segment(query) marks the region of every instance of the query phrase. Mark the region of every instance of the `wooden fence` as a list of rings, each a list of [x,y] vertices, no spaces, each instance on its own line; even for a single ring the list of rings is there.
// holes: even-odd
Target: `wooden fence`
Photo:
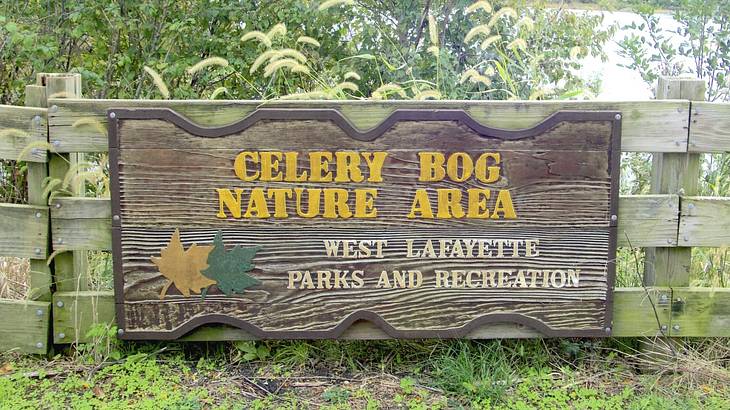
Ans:
[[[647,247],[643,288],[615,288],[613,336],[730,337],[730,288],[689,288],[691,247],[718,247],[730,245],[730,198],[696,197],[700,171],[700,153],[730,152],[730,104],[702,102],[706,85],[701,80],[666,78],[659,81],[658,100],[622,102],[574,101],[517,102],[507,101],[458,102],[454,101],[402,102],[411,107],[462,108],[483,125],[512,129],[532,126],[557,110],[617,110],[623,113],[622,150],[626,152],[653,152],[652,195],[621,196],[619,206],[619,246]],[[87,331],[96,323],[114,323],[114,292],[89,290],[85,251],[111,249],[111,208],[109,199],[57,196],[49,204],[42,194],[42,181],[48,176],[60,179],[83,154],[108,151],[105,112],[109,107],[170,107],[205,126],[221,125],[236,121],[262,104],[254,101],[161,101],[81,99],[81,80],[78,74],[38,74],[37,84],[26,86],[26,107],[0,106],[0,131],[7,130],[0,138],[0,158],[14,160],[21,156],[28,164],[29,205],[0,204],[0,255],[31,258],[31,301],[0,300],[0,350],[16,349],[32,353],[46,353],[50,345],[87,341]],[[375,101],[335,101],[331,102],[307,102],[308,106],[334,106],[359,128],[366,129],[378,124],[393,108]],[[184,338],[188,340],[225,340],[253,338],[240,330],[218,325],[199,329]],[[469,337],[524,337],[539,336],[532,330],[516,324],[499,324],[474,331]],[[343,338],[378,338],[386,336],[372,325],[358,323],[345,333]],[[265,104],[281,107],[297,107],[303,103],[279,101]],[[53,252],[52,264],[45,263]],[[22,153],[31,143],[34,148]]]

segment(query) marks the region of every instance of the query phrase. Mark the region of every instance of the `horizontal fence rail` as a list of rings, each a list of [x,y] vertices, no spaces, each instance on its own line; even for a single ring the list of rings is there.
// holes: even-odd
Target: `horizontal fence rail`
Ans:
[[[617,110],[623,112],[622,150],[628,152],[687,152],[687,123],[690,105],[688,101],[657,100],[629,102],[560,101],[481,101],[404,101],[398,105],[405,108],[462,109],[484,126],[513,129],[528,128],[540,122],[551,114],[561,110]],[[54,149],[58,152],[103,152],[108,150],[108,139],[105,133],[106,125],[106,112],[108,108],[129,108],[164,107],[171,108],[203,126],[219,126],[237,121],[258,108],[291,108],[302,107],[302,102],[280,101],[267,102],[255,101],[222,101],[96,100],[50,99],[49,104],[49,131]],[[366,130],[375,127],[394,110],[393,106],[376,101],[329,101],[309,102],[305,104],[309,108],[333,108],[339,110],[357,129]]]
[[[54,198],[51,208],[53,250],[111,250],[111,204],[109,199],[66,197]],[[619,203],[619,246],[677,246],[677,226],[679,219],[679,197],[675,195],[644,195],[642,196],[621,196]]]
[[[0,159],[9,160],[19,160],[30,162],[47,162],[47,109],[43,108],[23,107],[0,105]]]
[[[261,107],[294,108],[302,106],[303,102],[103,100],[44,98],[67,89],[75,90],[70,96],[79,95],[80,80],[76,77],[45,75],[37,85],[28,87],[29,95],[41,108],[0,106],[0,159],[20,159],[34,163],[32,205],[0,204],[0,255],[31,258],[36,272],[42,270],[49,252],[54,252],[56,291],[45,300],[21,301],[0,300],[0,350],[16,349],[30,353],[45,353],[50,343],[87,342],[87,332],[96,324],[112,324],[114,320],[114,296],[112,291],[89,291],[84,284],[85,268],[66,251],[109,250],[111,245],[111,204],[109,199],[74,196],[57,196],[48,203],[37,194],[43,174],[38,165],[58,178],[64,168],[53,164],[68,164],[69,154],[107,151],[106,112],[109,108],[169,107],[203,126],[219,126],[234,122]],[[487,126],[510,129],[529,128],[559,110],[614,110],[622,112],[622,151],[664,153],[664,165],[697,162],[696,153],[717,153],[730,151],[730,104],[695,102],[672,89],[675,82],[663,82],[662,98],[680,98],[663,100],[620,102],[574,101],[481,101],[403,101],[403,108],[463,109],[478,122]],[[730,198],[693,197],[680,189],[667,189],[651,195],[621,196],[619,200],[618,231],[619,246],[644,247],[673,252],[694,247],[720,247],[730,245]],[[613,336],[672,336],[705,337],[730,336],[730,289],[692,288],[683,283],[666,285],[643,288],[617,288],[614,293]],[[393,105],[375,101],[307,101],[307,108],[336,108],[358,129],[367,130],[377,126],[394,110]],[[182,340],[240,340],[253,338],[243,330],[218,325],[198,328]],[[496,324],[473,331],[469,338],[500,337],[539,337],[536,331],[517,324]],[[388,336],[371,323],[357,322],[341,338],[379,339]],[[40,273],[50,290],[50,271]],[[672,272],[653,272],[656,277],[671,276]]]

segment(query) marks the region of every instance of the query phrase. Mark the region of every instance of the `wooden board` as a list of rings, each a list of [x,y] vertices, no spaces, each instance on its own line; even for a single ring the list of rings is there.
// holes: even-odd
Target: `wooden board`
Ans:
[[[673,288],[672,293],[671,321],[670,332],[672,336],[681,337],[730,337],[730,289],[726,288]]]
[[[689,133],[689,152],[696,152],[719,153],[730,151],[730,103],[692,102],[692,112]]]
[[[43,108],[23,107],[0,105],[0,159],[11,160],[19,160],[34,162],[47,162],[47,147],[38,144],[47,142],[47,123],[46,114],[47,110]]]
[[[236,121],[259,107],[295,108],[299,107],[336,108],[358,129],[367,130],[378,125],[393,111],[395,106],[392,102],[371,101],[258,101],[186,100],[182,101],[148,100],[109,100],[51,99],[48,106],[56,106],[57,110],[49,114],[49,134],[59,152],[104,152],[108,150],[106,110],[111,107],[129,108],[169,107],[204,126],[222,126]],[[594,101],[397,101],[399,107],[431,109],[464,109],[474,120],[486,126],[514,129],[532,127],[559,110],[607,110],[624,112],[624,119],[622,125],[622,150],[642,152],[686,152],[689,102],[680,100],[604,102]]]
[[[48,239],[48,207],[0,203],[0,256],[11,256],[24,258],[45,259]]]
[[[681,203],[681,217],[679,227],[679,242],[682,246],[693,247],[699,246],[716,247],[730,245],[730,198],[724,197],[683,197]]]
[[[260,109],[238,122],[221,128],[200,127],[168,109],[110,110],[110,154],[112,173],[113,244],[118,317],[125,338],[173,339],[205,323],[226,323],[265,338],[337,338],[354,322],[366,319],[393,337],[461,337],[484,324],[517,322],[547,335],[607,336],[611,329],[610,307],[616,242],[620,113],[609,111],[561,111],[532,128],[513,131],[484,127],[462,110],[414,110],[400,107],[377,127],[363,133],[354,128],[336,109]],[[322,197],[310,215],[284,194],[296,191],[302,203]],[[233,193],[262,196],[256,206],[235,201]],[[265,192],[278,189],[282,195],[266,205]],[[428,165],[440,155],[448,165]],[[263,158],[280,155],[281,164]]]
[[[111,250],[111,204],[108,198],[57,197],[51,205],[52,234],[56,240],[53,244],[54,250]],[[679,219],[679,197],[675,195],[633,195],[619,197],[618,247],[630,245],[634,247],[655,246],[677,246],[677,230]]]
[[[112,292],[96,291],[81,291],[79,292],[54,292],[53,297],[53,341],[57,344],[64,344],[83,341],[89,341],[87,335],[89,331],[96,326],[113,326],[115,316]]]
[[[48,339],[50,319],[50,302],[24,301],[0,299],[0,343],[0,352],[15,351],[24,353],[45,354],[48,350]]]
[[[616,337],[654,337],[662,334],[662,326],[671,329],[671,300],[672,290],[668,288],[616,288],[614,295],[613,316],[614,324],[612,335]],[[53,317],[54,336],[58,344],[91,342],[88,333],[94,326],[115,326],[115,310],[114,295],[113,291],[82,291],[80,292],[58,292],[54,294]],[[225,325],[210,324],[198,328],[183,336],[178,340],[191,341],[257,340],[256,336],[241,329]],[[513,338],[542,337],[540,333],[524,325],[503,323],[483,325],[464,336],[466,338],[480,339],[492,337]],[[339,339],[388,339],[391,337],[378,327],[367,321],[356,321],[340,335]],[[699,299],[707,289],[697,289],[693,291]],[[714,320],[721,320],[722,316],[716,316]],[[58,301],[63,301],[62,306],[58,307]],[[713,302],[719,302],[719,298],[714,298]],[[64,337],[58,337],[62,332]]]

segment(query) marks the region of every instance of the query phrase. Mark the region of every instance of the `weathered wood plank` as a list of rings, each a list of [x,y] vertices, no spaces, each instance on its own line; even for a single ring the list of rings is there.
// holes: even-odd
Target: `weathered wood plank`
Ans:
[[[676,238],[679,210],[679,197],[675,195],[640,195],[635,196],[620,196],[619,207],[618,246],[631,246],[635,247],[650,246],[676,246],[677,242]]]
[[[57,292],[53,294],[53,340],[57,345],[79,341],[88,341],[87,333],[97,324],[113,325],[115,316],[114,309],[113,293],[101,291],[74,291],[70,292]]]
[[[730,197],[683,197],[681,203],[681,215],[679,227],[679,244],[686,247],[701,246],[709,247],[730,245]]]
[[[720,153],[730,151],[730,103],[692,102],[692,111],[689,135],[689,152]]]
[[[628,246],[630,241],[633,247],[652,246],[676,246],[679,208],[679,199],[677,195],[643,195],[639,196],[621,196],[619,204],[618,246]],[[111,246],[111,205],[109,199],[98,198],[56,197],[51,208],[54,244],[54,249],[91,249],[109,250]],[[63,243],[57,243],[59,237]]]
[[[108,250],[111,246],[111,204],[109,198],[58,197],[53,200],[51,207],[51,224],[54,249],[77,250],[93,250],[97,249]]]
[[[671,336],[682,337],[730,337],[730,288],[673,288],[672,297],[671,322],[670,332]]]
[[[700,173],[700,155],[691,153],[655,153],[652,158],[652,170],[651,193],[661,194],[696,195]],[[645,261],[644,284],[652,286],[688,286],[691,263],[691,249],[684,247],[664,248],[648,248],[645,252]],[[692,104],[705,98],[706,84],[704,80],[689,78],[669,78],[663,77],[659,79],[657,90],[657,99],[664,99],[680,98],[690,100]],[[663,276],[656,274],[660,272]]]
[[[44,259],[31,259],[30,264],[30,283],[32,291],[29,297],[33,300],[51,301],[51,287],[53,283],[53,277],[51,274],[51,268]],[[49,204],[43,194],[43,182],[48,176],[48,164],[40,162],[28,162],[28,204],[33,205],[45,206]],[[25,85],[25,103],[26,107],[36,107],[44,110],[44,117],[46,117],[45,113],[46,101],[46,87],[38,85]],[[46,249],[43,249],[44,252],[37,257],[42,258],[47,258]],[[44,134],[48,134],[48,126],[45,127]],[[43,136],[48,141],[48,135]]]
[[[259,107],[294,108],[337,108],[357,127],[362,130],[372,128],[381,122],[396,108],[463,108],[475,119],[484,125],[510,129],[529,128],[558,110],[620,110],[623,114],[622,151],[658,152],[687,152],[687,121],[689,106],[688,101],[645,101],[623,102],[573,101],[513,102],[503,101],[400,101],[396,102],[366,101],[268,101],[215,101],[199,100],[177,101],[149,100],[91,100],[53,99],[49,103],[57,106],[58,110],[50,114],[50,140],[57,143],[58,152],[102,152],[108,149],[106,130],[106,109],[112,108],[170,107],[202,125],[209,126],[219,126],[239,120]]]
[[[45,258],[48,238],[48,207],[0,203],[0,255],[39,259]]]
[[[0,352],[13,351],[36,354],[45,354],[48,349],[47,341],[50,323],[50,302],[8,300],[0,299]]]
[[[83,251],[74,251],[72,252],[62,252],[55,255],[53,276],[57,291],[76,291],[88,289],[87,254]],[[37,80],[46,86],[46,93],[48,97],[71,98],[81,98],[81,75],[77,73],[38,73]],[[69,171],[78,175],[79,171],[73,167],[83,161],[83,154],[75,153],[54,153],[49,160],[49,177],[65,180]],[[70,188],[74,195],[83,195],[84,185],[80,182],[74,182]],[[59,107],[49,102],[49,112],[56,112]],[[55,243],[59,241],[54,238]]]
[[[47,142],[47,122],[46,115],[47,111],[45,108],[23,107],[0,105],[0,159],[13,160],[19,159],[31,162],[47,162],[47,148],[37,144]],[[33,149],[25,150],[30,144],[35,144]]]
[[[645,290],[641,288],[616,288],[614,295],[615,299],[613,313],[613,336],[620,337],[653,336],[660,335],[660,325],[670,325],[670,306],[668,301],[671,297],[670,289],[658,288]],[[114,296],[112,291],[99,292],[87,291],[85,292],[59,292],[54,294],[54,339],[56,343],[89,342],[87,334],[91,327],[97,323],[114,324]],[[179,340],[188,341],[255,340],[256,337],[240,329],[223,325],[206,325],[191,332]],[[541,337],[540,333],[519,324],[491,324],[476,329],[465,337],[474,339]],[[369,321],[358,321],[341,335],[340,339],[389,339],[388,335]],[[662,299],[661,294],[668,295],[668,299]],[[59,301],[63,302],[62,307],[57,306]],[[64,338],[57,337],[62,333]]]

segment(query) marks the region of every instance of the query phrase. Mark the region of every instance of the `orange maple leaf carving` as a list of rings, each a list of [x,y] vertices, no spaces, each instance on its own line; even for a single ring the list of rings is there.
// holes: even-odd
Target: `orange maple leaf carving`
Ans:
[[[200,246],[193,244],[185,251],[180,239],[180,234],[178,229],[176,229],[167,247],[161,249],[161,257],[151,257],[152,262],[156,265],[163,276],[168,279],[168,282],[163,288],[160,294],[160,299],[163,299],[172,283],[184,296],[189,297],[191,292],[196,293],[200,293],[205,288],[217,282],[204,276],[200,272],[208,267],[207,259],[209,254],[213,248],[212,246]]]

